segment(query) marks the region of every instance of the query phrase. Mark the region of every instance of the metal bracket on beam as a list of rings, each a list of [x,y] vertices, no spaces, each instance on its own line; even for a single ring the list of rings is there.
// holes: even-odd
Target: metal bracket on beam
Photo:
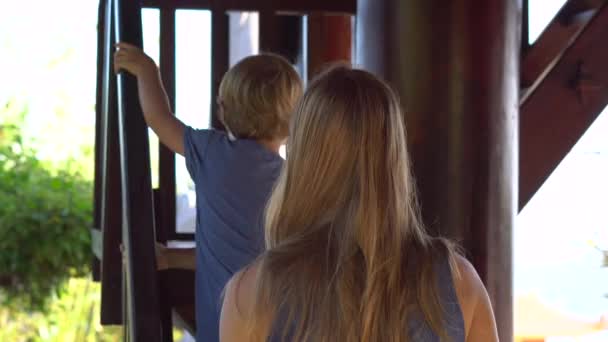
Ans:
[[[585,69],[585,65],[583,61],[578,61],[576,69],[575,74],[571,82],[570,81],[570,86],[577,92],[579,103],[583,105],[587,104],[589,97],[601,90],[603,88],[601,84],[593,79],[591,74]]]

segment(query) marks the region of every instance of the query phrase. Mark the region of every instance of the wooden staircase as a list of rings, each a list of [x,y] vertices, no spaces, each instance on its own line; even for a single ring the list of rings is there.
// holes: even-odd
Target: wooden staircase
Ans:
[[[211,98],[216,98],[220,81],[229,64],[230,30],[227,11],[260,11],[260,45],[264,51],[284,51],[285,46],[275,46],[290,41],[287,53],[295,53],[293,58],[300,58],[301,50],[293,51],[293,39],[286,37],[285,21],[293,24],[293,17],[308,14],[309,20],[319,23],[306,35],[311,49],[306,49],[309,75],[329,59],[350,58],[352,33],[351,16],[356,10],[356,0],[319,1],[295,0],[280,2],[264,0],[257,1],[243,0],[220,1],[198,0],[101,0],[99,5],[95,166],[95,195],[93,239],[95,259],[93,274],[96,280],[101,281],[101,323],[105,325],[123,325],[125,329],[124,341],[173,342],[172,331],[174,327],[184,328],[194,336],[196,331],[194,301],[194,272],[183,270],[156,270],[154,243],[178,240],[193,240],[193,235],[178,234],[175,228],[175,158],[172,152],[160,145],[159,154],[159,188],[152,189],[150,175],[151,170],[147,127],[140,109],[135,78],[126,74],[114,75],[112,64],[114,45],[117,41],[124,41],[142,47],[142,6],[158,9],[160,24],[160,70],[172,107],[175,103],[176,63],[175,59],[176,11],[182,9],[210,11],[212,24]],[[345,37],[349,37],[340,47],[330,46],[330,39]],[[214,128],[221,129],[219,121],[213,114],[211,123]],[[124,260],[120,250],[122,244],[126,253]],[[216,113],[214,100],[210,113]]]

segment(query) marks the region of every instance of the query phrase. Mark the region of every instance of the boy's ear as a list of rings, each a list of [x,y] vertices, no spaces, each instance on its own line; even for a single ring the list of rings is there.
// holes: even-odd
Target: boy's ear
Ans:
[[[218,112],[217,114],[219,118],[223,121],[224,109],[224,105],[223,101],[219,98],[218,99],[217,97],[216,102],[218,106]]]
[[[230,132],[230,129],[229,129],[227,124],[226,124],[224,116],[225,112],[223,101],[218,97],[216,100],[218,106],[216,115],[219,120],[226,130],[228,132]]]

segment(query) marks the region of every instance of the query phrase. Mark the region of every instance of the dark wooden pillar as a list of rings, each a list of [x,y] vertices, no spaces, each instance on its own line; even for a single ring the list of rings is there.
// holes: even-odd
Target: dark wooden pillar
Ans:
[[[156,223],[156,235],[157,241],[164,243],[168,240],[176,238],[176,190],[175,167],[175,153],[161,143],[159,147],[159,189],[154,192],[155,198],[155,213],[157,218]],[[175,18],[176,10],[173,8],[160,8],[160,70],[162,78],[170,103],[173,112],[175,112],[175,86],[176,82],[175,63]]]
[[[302,20],[301,16],[293,15],[280,15],[272,11],[261,11],[259,15],[259,50],[263,53],[275,53],[281,55],[293,64],[298,63],[301,41],[301,32]]]
[[[315,12],[308,15],[307,20],[307,67],[308,79],[313,77],[326,66],[334,62],[351,62],[352,56],[352,16],[348,15],[328,14]]]
[[[512,293],[511,236],[516,207],[516,164],[518,113],[518,67],[520,44],[520,10],[518,0],[465,0],[448,2],[437,0],[359,0],[357,10],[356,63],[386,78],[400,94],[406,112],[409,146],[420,193],[423,215],[432,232],[453,238],[461,243],[486,285],[494,306],[501,341],[512,341]]]
[[[223,130],[223,126],[217,115],[218,107],[217,98],[221,81],[225,73],[229,67],[229,20],[228,16],[223,9],[218,7],[212,10],[212,50],[211,73],[212,80],[211,113],[211,125],[213,128]]]

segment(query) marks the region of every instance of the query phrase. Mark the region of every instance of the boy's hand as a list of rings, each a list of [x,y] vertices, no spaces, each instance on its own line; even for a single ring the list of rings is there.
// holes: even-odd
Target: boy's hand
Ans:
[[[114,54],[114,70],[117,74],[120,70],[124,70],[139,78],[144,75],[151,73],[155,73],[157,69],[155,62],[139,48],[128,43],[120,42],[115,45],[117,50]]]
[[[184,144],[183,144],[185,125],[173,115],[169,99],[164,89],[158,68],[153,60],[148,56],[139,48],[127,43],[121,42],[116,45],[117,50],[114,55],[114,67],[115,73],[124,70],[137,78],[137,86],[140,103],[145,120],[148,125],[158,136],[161,142],[174,152],[184,155]]]
[[[165,270],[170,268],[170,252],[168,248],[161,244],[157,242],[155,245],[155,251],[157,266],[157,270]],[[120,249],[122,257],[123,267],[127,263],[125,250],[124,246],[120,243]]]

